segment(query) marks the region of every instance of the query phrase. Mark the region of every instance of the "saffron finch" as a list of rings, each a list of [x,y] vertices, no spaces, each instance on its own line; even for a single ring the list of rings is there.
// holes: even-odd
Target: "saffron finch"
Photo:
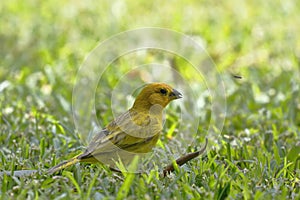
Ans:
[[[182,94],[165,83],[150,83],[144,87],[137,97],[132,107],[127,111],[119,116],[111,122],[103,129],[95,135],[91,142],[88,146],[84,153],[78,155],[67,161],[61,163],[49,169],[47,172],[51,174],[70,166],[78,162],[84,162],[93,163],[100,162],[104,164],[107,164],[112,167],[114,166],[115,162],[121,159],[121,161],[128,164],[136,154],[143,154],[151,151],[158,141],[162,127],[163,120],[162,119],[162,110],[173,100],[182,98]]]

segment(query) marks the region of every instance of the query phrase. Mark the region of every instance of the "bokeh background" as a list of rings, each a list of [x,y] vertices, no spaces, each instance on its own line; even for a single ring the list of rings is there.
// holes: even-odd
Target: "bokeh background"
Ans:
[[[300,107],[299,89],[300,77],[299,69],[300,57],[300,2],[291,0],[245,1],[234,0],[230,1],[155,1],[58,1],[12,0],[0,2],[0,165],[1,170],[39,169],[43,172],[27,177],[15,178],[8,176],[1,176],[1,196],[9,198],[55,198],[59,199],[70,198],[142,198],[156,199],[165,198],[246,199],[272,198],[277,199],[299,199]],[[158,176],[162,166],[157,163],[154,170],[144,175],[113,174],[105,166],[93,165],[78,165],[53,178],[41,174],[49,167],[80,152],[84,147],[75,129],[72,114],[72,91],[76,78],[76,73],[86,57],[99,43],[114,35],[127,30],[143,27],[161,27],[184,33],[203,45],[223,76],[226,91],[227,107],[226,119],[222,133],[222,141],[202,157],[191,162],[164,180]],[[165,133],[158,145],[158,151],[169,151],[168,144],[173,142],[177,143],[179,151],[183,141],[176,140],[177,109],[175,105],[168,110]],[[96,104],[97,115],[101,125],[107,124],[113,117],[111,113],[111,100],[109,94],[98,92],[101,102]],[[204,101],[199,128],[199,132],[207,130],[210,119],[210,102],[209,95],[204,93]],[[115,70],[107,78],[101,86],[109,91],[116,84],[120,71]],[[143,58],[171,64],[168,56],[159,58],[159,52],[148,52]],[[200,147],[205,136],[200,134],[199,143],[188,147],[182,146],[185,151],[193,151]],[[115,62],[121,69],[130,67],[128,60]],[[181,59],[174,58],[175,65],[185,65]],[[236,79],[231,75],[240,75],[243,79]],[[127,98],[132,101],[132,97],[129,93]],[[177,151],[174,158],[181,154]],[[179,124],[186,127],[190,124]],[[144,76],[138,73],[134,76]],[[199,92],[204,90],[199,86]],[[123,107],[113,109],[123,110]]]

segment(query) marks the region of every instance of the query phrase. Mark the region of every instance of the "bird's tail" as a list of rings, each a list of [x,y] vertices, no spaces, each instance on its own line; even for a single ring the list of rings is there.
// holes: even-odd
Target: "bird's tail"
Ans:
[[[76,156],[71,159],[63,162],[49,169],[48,172],[50,174],[52,174],[56,172],[66,168],[70,166],[75,164],[81,160],[77,158],[79,157],[77,156]]]

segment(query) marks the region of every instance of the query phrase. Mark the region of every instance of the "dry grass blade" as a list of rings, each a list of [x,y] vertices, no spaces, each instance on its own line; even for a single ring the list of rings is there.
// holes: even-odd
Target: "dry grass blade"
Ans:
[[[206,138],[204,147],[198,151],[187,154],[177,159],[176,162],[178,166],[181,166],[191,160],[203,153],[206,149],[208,141],[207,138]],[[163,173],[163,177],[164,177],[169,173],[175,170],[174,169],[173,163],[172,163],[170,164],[164,168]]]

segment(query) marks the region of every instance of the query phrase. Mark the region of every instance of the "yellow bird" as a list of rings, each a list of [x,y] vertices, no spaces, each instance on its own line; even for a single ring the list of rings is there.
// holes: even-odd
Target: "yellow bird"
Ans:
[[[126,112],[117,117],[116,119],[111,122],[102,130],[96,134],[87,148],[84,153],[78,155],[67,161],[65,161],[49,169],[47,172],[51,174],[70,166],[78,162],[84,162],[93,163],[100,162],[114,167],[115,161],[121,160],[124,164],[128,164],[136,154],[142,154],[151,151],[158,141],[162,127],[163,120],[162,119],[162,110],[173,100],[182,98],[182,94],[165,83],[150,83],[144,87],[137,97],[132,107]]]

